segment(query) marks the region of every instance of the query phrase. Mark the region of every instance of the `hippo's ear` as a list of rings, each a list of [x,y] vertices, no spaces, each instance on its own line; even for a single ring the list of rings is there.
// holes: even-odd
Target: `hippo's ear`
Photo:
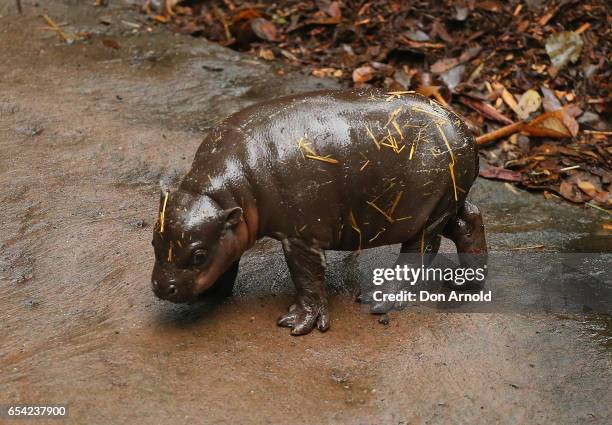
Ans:
[[[233,208],[227,209],[223,211],[224,227],[227,228],[233,228],[242,221],[243,211],[241,207],[235,207]]]

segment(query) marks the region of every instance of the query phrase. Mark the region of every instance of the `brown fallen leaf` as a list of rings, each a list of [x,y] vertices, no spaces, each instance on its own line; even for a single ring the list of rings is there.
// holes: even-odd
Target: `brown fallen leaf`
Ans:
[[[596,196],[597,192],[596,188],[595,187],[591,182],[587,181],[579,181],[577,185],[580,189],[588,195],[592,197]]]
[[[512,120],[501,113],[492,106],[481,101],[462,95],[458,99],[460,102],[466,105],[479,112],[484,116],[492,120],[500,122],[504,124],[513,124]]]
[[[467,49],[463,51],[459,57],[451,58],[444,58],[437,61],[430,67],[430,71],[435,74],[441,74],[451,69],[460,64],[468,61],[472,59],[478,55],[483,48],[479,46],[475,46]]]
[[[399,40],[404,44],[415,49],[431,48],[432,49],[440,49],[445,47],[445,45],[440,43],[424,42],[411,40],[403,35],[400,35]]]
[[[341,7],[341,3],[338,1],[321,0],[317,0],[317,4],[320,10],[324,12],[328,15],[333,18],[338,22],[340,22],[342,17]]]
[[[360,84],[365,83],[373,79],[376,73],[373,67],[369,66],[370,65],[366,65],[355,69],[352,74],[352,79],[356,84]]]
[[[563,138],[572,137],[573,134],[564,123],[564,116],[565,114],[564,109],[558,111],[546,112],[537,117],[527,124],[523,130],[527,134],[531,136],[540,137]],[[572,130],[577,132],[577,127],[574,127]]]
[[[502,5],[499,1],[495,0],[483,0],[485,1],[481,1],[476,4],[476,8],[488,11],[497,13],[502,11],[503,10],[503,6]]]
[[[536,90],[530,89],[525,92],[521,97],[518,103],[518,109],[516,112],[519,119],[524,120],[528,118],[531,113],[535,112],[540,109],[541,103],[541,98],[539,94]]]
[[[521,182],[522,180],[520,172],[514,171],[499,167],[496,167],[487,164],[479,170],[479,175],[484,178],[495,179],[504,181],[517,182]]]
[[[121,47],[120,46],[118,42],[112,39],[104,38],[106,39],[102,39],[102,43],[105,47],[117,50]]]
[[[554,91],[544,86],[541,86],[540,89],[543,95],[543,107],[546,112],[554,111],[558,110],[562,108],[562,106],[559,100],[555,94]]]
[[[251,21],[251,27],[256,36],[261,39],[274,42],[274,41],[278,41],[278,32],[276,27],[273,23],[269,21],[264,18],[257,18]]]
[[[519,106],[514,97],[506,88],[502,86],[502,90],[501,97],[508,107],[518,115]]]
[[[577,186],[567,182],[563,181],[560,185],[558,193],[566,199],[572,202],[577,203],[583,203],[591,199],[591,197],[579,190],[578,190]]]
[[[343,75],[343,71],[339,69],[333,68],[316,68],[312,70],[312,75],[313,75],[319,78],[332,77],[337,78],[341,78]]]

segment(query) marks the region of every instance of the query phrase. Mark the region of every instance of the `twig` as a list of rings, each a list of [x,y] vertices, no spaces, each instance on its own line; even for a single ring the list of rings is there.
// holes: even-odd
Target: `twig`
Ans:
[[[481,136],[476,138],[476,143],[480,146],[510,135],[518,132],[522,130],[525,124],[523,121],[520,121],[515,123],[505,126]]]
[[[582,24],[575,32],[577,34],[581,34],[586,31],[591,27],[591,24],[587,22],[587,23]]]
[[[585,204],[593,208],[601,211],[606,213],[610,215],[612,215],[612,211],[611,213],[610,211],[600,207],[593,204],[589,201],[590,202],[586,202]]]
[[[612,135],[612,131],[606,131],[588,130],[584,130],[584,133],[587,134],[600,135],[604,135],[608,136]]]
[[[545,248],[545,245],[541,244],[542,245],[538,245],[519,247],[515,247],[509,249],[512,251],[525,250],[538,249]]]
[[[50,28],[54,29],[62,40],[63,41],[68,43],[69,41],[68,37],[66,35],[62,30],[48,15],[44,14],[43,18],[49,26]]]
[[[21,14],[23,14],[23,8],[22,10],[21,0],[16,0],[16,4],[18,12]]]

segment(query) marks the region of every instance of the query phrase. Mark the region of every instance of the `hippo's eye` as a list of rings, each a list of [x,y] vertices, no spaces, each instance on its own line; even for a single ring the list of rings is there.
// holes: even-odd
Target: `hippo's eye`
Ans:
[[[192,259],[192,263],[194,266],[198,266],[203,264],[205,262],[206,258],[206,254],[205,250],[201,249],[198,249],[193,252]]]

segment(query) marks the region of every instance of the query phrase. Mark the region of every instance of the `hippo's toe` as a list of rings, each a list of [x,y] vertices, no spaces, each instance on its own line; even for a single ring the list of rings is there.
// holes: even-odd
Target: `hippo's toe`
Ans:
[[[291,335],[303,335],[312,331],[316,325],[316,328],[323,332],[329,329],[330,324],[328,308],[326,303],[321,301],[308,301],[302,300],[290,307],[289,312],[280,317],[277,322],[278,326],[287,327],[291,328]]]

